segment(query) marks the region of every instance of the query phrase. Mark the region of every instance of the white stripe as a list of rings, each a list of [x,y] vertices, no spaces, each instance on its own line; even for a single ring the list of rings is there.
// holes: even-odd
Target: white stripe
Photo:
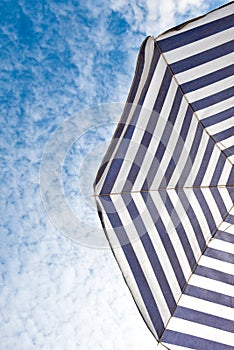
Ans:
[[[165,349],[165,347],[161,350],[167,350],[166,349],[168,350],[191,350],[191,348],[184,347],[175,345],[173,343],[173,345],[166,342],[161,343],[164,344],[167,348]]]
[[[138,104],[142,90],[148,77],[149,72],[151,64],[153,58],[154,50],[154,41],[152,37],[149,37],[146,44],[144,53],[145,57],[143,70],[141,75],[140,80],[138,87],[133,103],[132,102],[133,107],[130,112],[127,119],[126,124],[128,124],[132,118],[135,108]]]
[[[211,315],[234,321],[234,308],[229,307],[218,304],[198,298],[186,295],[183,295],[181,299],[180,298],[179,306],[181,306],[195,310],[201,312],[205,312]]]
[[[216,93],[218,93],[228,88],[232,88],[233,86],[233,76],[231,76],[227,78],[214,83],[204,87],[190,92],[186,94],[187,97],[190,103],[192,103],[199,100],[210,96]]]
[[[228,158],[232,165],[233,163],[234,165],[234,155],[229,156]]]
[[[232,169],[232,166],[228,160],[226,160],[224,167],[219,180],[219,184],[222,185],[227,184],[227,182],[231,173]]]
[[[196,113],[198,116],[200,120],[201,120],[206,117],[208,117],[212,115],[218,114],[218,113],[226,110],[233,107],[233,97],[230,98],[225,100],[207,107],[198,111],[196,111]],[[234,144],[232,143],[230,146],[231,146]]]
[[[234,215],[234,204],[233,207],[231,209],[229,213],[230,215]]]
[[[128,240],[132,243],[137,240],[139,240],[139,234],[136,229],[135,226],[134,220],[130,217],[128,209],[122,197],[122,195],[117,194],[115,195],[111,195],[111,197],[115,210],[119,217],[128,237],[124,243],[125,244],[129,243]],[[121,229],[121,227],[116,227],[116,231]],[[139,215],[140,217],[142,213],[140,211]],[[143,232],[142,235],[144,234]]]
[[[202,161],[205,154],[206,149],[209,139],[207,133],[203,132],[201,137],[200,142],[196,155],[195,159],[193,161],[193,165],[189,175],[185,183],[185,187],[192,187],[194,184],[194,182],[199,171],[201,167]],[[209,184],[210,183],[206,184],[209,185]]]
[[[233,230],[234,225],[231,224],[225,221],[223,221],[219,227],[218,229],[221,231],[224,231],[231,234],[234,234],[234,232],[232,232]]]
[[[143,108],[140,113],[138,121],[133,133],[130,144],[124,157],[124,165],[122,165],[121,170],[118,174],[112,189],[112,193],[118,193],[122,191],[124,184],[132,165],[140,145],[143,149],[144,146],[141,146],[141,140],[145,131],[149,118],[149,117],[152,112],[153,106],[161,85],[166,70],[166,66],[164,60],[160,59],[156,69],[146,96],[145,99],[144,105],[147,105],[147,109]],[[144,175],[146,175],[142,166],[140,172]],[[155,76],[157,80],[157,84],[155,84]],[[152,85],[155,85],[153,89]],[[122,140],[122,144],[125,142]]]
[[[186,255],[180,240],[177,233],[174,228],[174,225],[169,214],[168,213],[166,208],[158,192],[151,192],[152,200],[153,198],[154,203],[157,203],[157,207],[160,208],[160,217],[168,233],[168,235],[173,246],[180,264],[181,268],[183,271],[185,278],[190,275],[191,271]]]
[[[175,95],[178,87],[174,80],[172,80],[161,112],[156,126],[150,143],[146,154],[142,163],[142,170],[143,168],[146,174],[147,174],[149,170],[153,160],[155,159],[155,152],[158,146],[161,137],[164,131],[165,127],[168,122],[167,120],[174,101]],[[135,182],[133,187],[133,191],[136,191],[142,188],[145,179],[143,180],[141,176],[137,176],[137,178]]]
[[[173,204],[174,208],[174,210],[177,214],[180,219],[179,220],[178,224],[180,224],[181,223],[186,233],[186,236],[188,240],[195,257],[196,261],[198,259],[201,254],[201,251],[193,228],[188,217],[187,216],[186,207],[185,210],[177,194],[177,191],[173,190],[171,190],[167,192]],[[173,216],[173,212],[171,215]],[[189,197],[188,200],[189,202]]]
[[[191,76],[193,80],[199,78],[205,75],[226,67],[232,64],[233,64],[233,53],[229,53],[231,54],[226,55],[198,66],[177,74],[175,76],[180,85],[187,82],[191,81]]]
[[[179,159],[176,165],[175,171],[173,173],[170,181],[168,185],[168,188],[174,188],[177,184],[181,177],[181,173],[183,170],[186,164],[186,162],[188,167],[192,167],[192,161],[190,157],[190,154],[193,143],[196,136],[196,130],[198,123],[197,119],[193,116],[192,115],[191,123],[188,130],[186,139]],[[180,138],[181,142],[183,142],[182,138],[181,140]],[[180,188],[180,184],[179,182],[179,186]]]
[[[96,197],[96,201],[97,201],[101,209],[102,215],[102,219],[104,223],[105,227],[105,232],[110,242],[113,247],[117,247],[119,246],[119,242],[111,224],[109,220],[105,210],[99,197]],[[108,243],[107,244],[108,246]]]
[[[213,135],[220,132],[225,130],[233,126],[234,124],[234,116],[232,117],[227,119],[221,122],[216,123],[206,128],[209,134]]]
[[[145,97],[143,106],[146,106],[146,108],[152,111],[155,101],[160,90],[162,81],[164,77],[165,72],[167,68],[167,66],[164,59],[163,59],[161,55],[160,57],[155,70]]]
[[[223,44],[224,42],[231,41],[233,38],[233,28],[230,28],[230,29],[220,32],[202,39],[183,46],[167,52],[166,51],[165,56],[169,64],[176,62],[199,53],[218,46]]]
[[[234,225],[229,224],[228,229],[227,227],[225,231],[230,234],[234,235]]]
[[[165,323],[169,318],[171,314],[169,310],[165,299],[158,281],[153,269],[141,240],[138,239],[130,242],[133,248],[139,263],[145,276],[155,301],[157,301],[157,305],[161,316]],[[116,210],[119,214],[121,221],[126,232],[130,238],[134,238],[138,236],[137,230],[135,226],[137,221],[133,222],[131,217],[122,198],[118,195],[119,198],[118,203],[119,207],[116,207]]]
[[[233,146],[234,144],[234,136],[230,136],[230,137],[217,143],[217,146],[221,148],[220,149],[224,150],[225,149]]]
[[[211,248],[227,253],[233,254],[233,260],[234,258],[234,244],[218,239],[215,238],[211,240],[209,244],[209,248]],[[233,269],[234,271],[234,266]]]
[[[205,186],[211,183],[212,178],[214,174],[216,167],[218,163],[220,154],[220,150],[216,147],[214,147],[210,158],[209,161],[206,171],[201,183],[201,186]]]
[[[217,205],[211,190],[208,188],[202,188],[201,190],[203,194],[208,205],[211,209],[212,216],[216,225],[217,226],[221,225],[220,224],[223,220],[219,209]],[[222,188],[220,188],[219,191],[220,195],[222,195]],[[224,190],[224,194],[226,192],[225,188]],[[209,218],[208,219],[209,221]]]
[[[206,289],[207,290],[223,294],[227,295],[231,297],[234,297],[234,286],[231,285],[226,283],[211,279],[207,278],[208,277],[201,276],[194,274],[191,278],[189,282],[189,286],[190,285]]]
[[[199,223],[204,239],[207,241],[210,239],[211,235],[211,233],[207,222],[206,217],[203,210],[202,210],[201,206],[196,197],[194,193],[194,191],[192,191],[189,189],[184,189],[186,195],[189,200],[189,202]]]
[[[206,339],[213,341],[214,341],[228,345],[233,346],[234,342],[234,333],[227,332],[222,330],[205,325],[173,317],[170,321],[168,325],[168,329],[174,331],[183,333]]]
[[[160,166],[159,170],[156,174],[152,184],[151,189],[156,189],[158,188],[158,184],[160,184],[165,174],[161,169],[167,169],[169,163],[172,157],[177,142],[180,137],[180,131],[183,124],[184,118],[185,115],[188,107],[187,102],[183,97],[180,107],[174,126],[170,126],[174,128],[172,128],[170,137],[167,143],[164,155],[160,162]]]
[[[201,260],[199,261],[199,265],[202,266],[206,267],[222,272],[232,275],[233,275],[233,264],[222,261],[206,256],[202,256]]]
[[[176,277],[170,261],[168,257],[168,253],[165,249],[162,242],[158,232],[155,227],[155,223],[152,218],[148,210],[145,209],[143,217],[144,224],[149,235],[158,257],[167,279],[169,285],[173,294],[175,300],[177,301],[181,294],[181,290]],[[134,194],[135,199],[135,203],[138,209],[145,206],[145,204],[141,195],[142,194]]]
[[[132,274],[128,261],[127,261],[124,253],[123,252],[122,247],[114,248],[114,252],[116,259],[120,265],[121,269],[124,273],[124,276],[128,285],[130,288],[136,302],[145,320],[151,331],[156,338],[158,338],[158,336],[153,325],[150,317],[143,301],[137,285],[135,280]]]

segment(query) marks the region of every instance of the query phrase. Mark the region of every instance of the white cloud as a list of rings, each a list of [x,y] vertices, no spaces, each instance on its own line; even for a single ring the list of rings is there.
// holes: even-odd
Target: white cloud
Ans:
[[[101,1],[94,5],[93,0],[59,2],[47,0],[37,4],[25,0],[21,0],[2,17],[5,22],[2,26],[1,70],[2,76],[1,133],[0,144],[2,155],[1,164],[1,202],[0,269],[0,347],[5,350],[29,350],[33,349],[56,350],[96,350],[155,349],[155,342],[139,314],[111,252],[86,248],[75,244],[62,236],[50,222],[42,205],[39,186],[39,166],[44,147],[52,132],[65,118],[70,117],[85,107],[103,102],[124,101],[128,93],[140,44],[146,35],[156,35],[174,25],[186,14],[186,19],[204,11],[208,3],[200,0],[155,1],[143,0],[129,2],[122,0]],[[33,39],[30,44],[19,33],[21,11],[28,23]],[[116,11],[117,29],[111,29],[112,11]],[[122,33],[116,33],[122,18],[126,27]],[[77,167],[70,167],[71,173]],[[93,115],[93,124],[97,122]],[[70,160],[76,162],[77,157]]]
[[[112,0],[110,5],[113,10],[120,12],[123,17],[130,25],[134,31],[139,31],[145,35],[151,35],[156,36],[162,32],[178,24],[178,20],[182,19],[185,15],[187,19],[192,18],[206,12],[208,4],[201,0],[196,1],[194,0],[167,0],[161,1],[143,0],[126,4],[126,1],[122,0],[116,1]]]

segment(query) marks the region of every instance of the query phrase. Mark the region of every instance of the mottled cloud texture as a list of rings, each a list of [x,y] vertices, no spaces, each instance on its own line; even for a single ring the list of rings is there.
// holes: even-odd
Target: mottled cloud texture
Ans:
[[[0,194],[1,227],[0,242],[0,350],[30,350],[34,349],[55,350],[98,350],[155,349],[155,343],[137,310],[110,250],[95,249],[79,245],[62,235],[51,222],[42,203],[39,178],[40,164],[45,146],[57,127],[80,111],[102,103],[125,102],[133,76],[137,55],[140,45],[146,35],[155,35],[194,16],[200,15],[213,7],[221,5],[227,1],[183,0],[134,1],[114,0],[108,1],[78,0],[4,1],[0,5],[0,26],[1,94],[0,115],[1,126],[0,149],[1,153],[0,168],[1,189]],[[67,154],[62,171],[65,194],[75,213],[88,216],[77,198],[76,185],[79,180],[79,165],[96,146],[109,140],[114,128],[110,121],[101,129],[91,131],[88,137],[78,138]],[[85,173],[91,187],[96,170],[91,161]],[[98,113],[93,116],[93,125],[97,126],[102,116]],[[85,122],[82,116],[80,125]]]

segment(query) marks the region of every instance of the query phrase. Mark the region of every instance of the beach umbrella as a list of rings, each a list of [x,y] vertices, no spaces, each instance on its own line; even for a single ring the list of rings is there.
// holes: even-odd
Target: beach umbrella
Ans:
[[[137,306],[149,328],[157,340],[159,348],[166,349],[229,350],[234,348],[234,148],[233,47],[234,3],[232,2],[205,15],[187,22],[160,35],[156,38],[147,36],[140,49],[134,78],[124,110],[107,152],[98,171],[94,186],[96,201],[100,218],[114,255]]]

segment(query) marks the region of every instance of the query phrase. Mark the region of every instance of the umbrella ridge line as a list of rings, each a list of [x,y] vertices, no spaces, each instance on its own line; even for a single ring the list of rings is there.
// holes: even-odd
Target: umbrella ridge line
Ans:
[[[209,189],[234,188],[234,184],[228,184],[226,185],[208,186],[204,186],[180,187],[166,188],[152,189],[146,190],[132,191],[114,192],[107,193],[95,194],[91,195],[91,197],[101,197],[113,195],[122,195],[129,194],[144,193],[155,192],[171,190],[175,190],[194,189]]]
[[[154,41],[158,49],[168,68],[171,73],[172,76],[182,94],[188,104],[189,107],[193,113],[198,122],[202,127],[203,129],[212,140],[213,141],[215,145],[224,156],[231,165],[233,165],[231,161],[228,156],[224,153],[222,149],[220,148],[215,139],[207,130],[200,119],[199,118],[196,112],[189,101],[189,100],[186,94],[179,83],[171,67],[166,58],[157,41],[157,38],[156,38],[152,36],[152,38]],[[230,152],[232,156],[234,154]]]
[[[160,338],[159,337],[159,342],[161,342],[164,334],[167,329],[168,325],[174,314],[183,295],[185,290],[189,284],[190,280],[199,264],[199,263],[205,252],[209,246],[209,243],[213,240],[215,235],[218,231],[220,227],[225,221],[225,220],[230,214],[234,207],[234,205],[232,205],[232,207],[227,212],[221,222],[214,231],[212,235],[208,240],[196,263],[193,268],[190,275],[187,280],[181,292],[181,294],[176,303],[176,305],[173,312],[172,312],[170,317],[166,324],[165,325],[164,329]]]

